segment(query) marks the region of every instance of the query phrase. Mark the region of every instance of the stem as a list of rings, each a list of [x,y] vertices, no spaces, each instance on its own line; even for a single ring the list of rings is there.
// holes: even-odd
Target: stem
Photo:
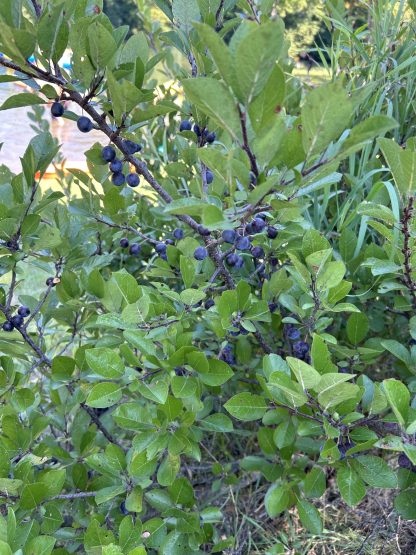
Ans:
[[[246,121],[246,113],[241,110],[240,106],[238,106],[239,115],[243,138],[243,143],[242,148],[246,153],[249,159],[250,163],[251,170],[257,178],[259,176],[259,172],[257,164],[256,158],[249,145],[247,130]]]
[[[404,243],[402,251],[404,258],[404,273],[403,282],[409,290],[411,296],[413,308],[416,308],[416,283],[412,276],[411,253],[410,242],[411,235],[410,226],[414,208],[414,197],[409,195],[408,203],[404,209],[403,216],[401,221],[402,227],[402,231],[404,238]]]

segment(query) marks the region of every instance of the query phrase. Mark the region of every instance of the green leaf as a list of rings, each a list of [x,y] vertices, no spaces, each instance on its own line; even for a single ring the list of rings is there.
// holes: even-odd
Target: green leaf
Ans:
[[[333,141],[338,138],[348,125],[353,112],[353,104],[347,93],[339,83],[331,83],[318,87],[309,93],[302,108],[303,146],[308,159],[321,152]]]
[[[225,403],[224,408],[235,418],[239,420],[246,421],[258,420],[263,417],[267,409],[266,403],[263,397],[249,393],[241,393],[234,396]]]
[[[355,398],[360,394],[360,387],[354,384],[343,383],[339,383],[333,387],[322,392],[318,396],[318,400],[324,409],[324,410],[328,410],[329,408],[334,407],[344,402]],[[328,376],[329,374],[325,375]]]
[[[368,318],[365,314],[361,313],[354,313],[349,316],[347,323],[347,327],[346,327],[348,339],[355,345],[361,342],[366,336],[368,332],[369,326]]]
[[[212,414],[199,422],[200,426],[209,431],[216,432],[220,432],[227,433],[233,431],[233,424],[231,420],[227,415],[223,414]]]
[[[275,21],[269,22],[260,26],[256,26],[251,32],[247,33],[238,45],[235,54],[235,69],[238,85],[238,92],[241,93],[241,98],[247,105],[262,91],[268,80],[272,72],[276,62],[281,53],[284,42],[284,26],[281,18]]]
[[[366,489],[364,483],[358,475],[348,464],[345,464],[337,470],[337,484],[341,495],[345,502],[351,507],[357,504],[362,500],[366,493]]]
[[[182,303],[188,306],[192,306],[203,300],[206,296],[204,292],[198,289],[186,289],[180,293],[180,299]]]
[[[398,190],[402,194],[407,194],[416,191],[416,151],[409,148],[405,149],[401,148],[396,142],[390,139],[379,139],[379,143],[385,159],[393,176],[394,181]]]
[[[307,402],[307,398],[303,391],[302,386],[292,381],[289,376],[282,372],[274,372],[269,376],[269,380],[267,384],[268,389],[270,390],[273,397],[275,396],[275,391],[278,395],[282,391],[293,407],[302,406]],[[279,401],[279,395],[275,398]]]
[[[326,489],[326,474],[320,467],[316,466],[306,475],[304,482],[304,491],[305,495],[309,497],[318,498],[322,496]]]
[[[135,278],[124,269],[114,273],[112,277],[122,296],[127,304],[131,304],[137,301],[140,297],[140,288]]]
[[[387,379],[382,382],[383,388],[389,404],[395,415],[400,425],[404,428],[406,422],[409,409],[410,397],[409,391],[405,385],[396,379]]]
[[[318,510],[312,504],[305,500],[299,499],[296,504],[299,515],[300,520],[303,526],[309,531],[313,534],[321,535],[323,528],[322,521]]]
[[[67,46],[69,35],[69,28],[62,5],[58,5],[49,10],[45,10],[40,21],[38,28],[38,40],[39,46],[45,57],[52,60],[53,62],[58,63],[64,53]]]
[[[201,23],[196,23],[194,26],[202,40],[208,48],[215,63],[223,79],[226,83],[231,84],[233,81],[234,70],[232,57],[228,48],[218,33],[209,26]]]
[[[84,536],[84,546],[85,550],[88,555],[101,555],[103,546],[109,545],[114,543],[115,539],[113,533],[105,528],[100,526],[97,520],[92,519],[89,524]]]
[[[278,425],[274,432],[273,437],[274,442],[279,449],[283,449],[283,448],[293,444],[295,440],[296,435],[296,431],[295,427],[291,418],[287,418],[286,420]]]
[[[348,151],[357,146],[382,135],[398,126],[398,123],[392,118],[381,114],[377,115],[371,116],[353,127],[348,137],[342,146],[342,151]]]
[[[92,62],[96,68],[105,68],[109,63],[116,52],[117,48],[116,42],[110,32],[96,20],[90,24],[87,30],[89,50],[89,55]]]
[[[313,367],[301,360],[293,357],[287,357],[286,360],[289,366],[295,375],[299,384],[301,385],[302,389],[308,389],[313,388],[321,381],[321,376]]]
[[[240,140],[241,136],[240,120],[235,101],[228,90],[223,84],[216,80],[211,78],[197,77],[199,78],[187,79],[183,83],[185,94],[188,100],[194,104],[226,131],[236,140]]]
[[[90,392],[87,397],[86,402],[87,405],[94,408],[106,408],[114,405],[121,399],[122,395],[122,386],[114,383],[104,382],[95,385]]]
[[[186,288],[190,288],[193,284],[195,279],[196,273],[196,266],[195,261],[185,256],[180,255],[180,270],[183,281]]]
[[[387,464],[384,460],[379,457],[368,455],[362,455],[351,461],[358,475],[371,487],[388,488],[397,488],[397,478],[396,474]]]
[[[285,94],[285,76],[282,69],[277,65],[275,65],[266,84],[256,97],[250,102],[249,109],[250,121],[257,134],[272,121],[277,118],[284,100]]]
[[[157,474],[157,479],[158,483],[162,486],[168,486],[172,485],[175,479],[180,467],[180,457],[168,454],[164,459],[159,467]]]
[[[411,356],[407,348],[401,343],[393,339],[385,339],[381,341],[381,346],[383,347],[408,366],[412,364]]]
[[[276,517],[282,512],[289,507],[290,502],[290,498],[289,493],[287,487],[281,486],[283,485],[273,484],[268,490],[265,497],[265,506],[267,514],[272,518]]]
[[[41,99],[38,95],[30,93],[22,93],[11,96],[9,96],[1,106],[0,111],[5,110],[22,107],[41,104],[45,104],[45,101]]]
[[[173,17],[175,21],[179,28],[187,34],[192,30],[193,22],[200,20],[200,13],[197,1],[195,0],[173,0],[172,5],[172,11]]]
[[[407,520],[416,520],[416,506],[415,502],[416,494],[416,489],[409,489],[404,491],[403,491],[395,498],[394,502],[394,506],[396,510],[400,516]]]
[[[26,550],[30,553],[36,553],[36,555],[50,555],[54,548],[56,541],[55,537],[43,535],[32,539],[29,543]]]
[[[205,384],[211,386],[219,386],[223,384],[229,380],[233,376],[233,372],[229,365],[223,361],[216,359],[209,359],[209,368],[207,372],[203,371],[202,368],[196,369],[199,373],[200,380]]]
[[[95,373],[108,379],[113,379],[121,377],[124,373],[124,365],[119,355],[109,348],[96,348],[86,350],[86,360],[88,365]]]
[[[25,485],[22,491],[20,499],[20,507],[23,509],[33,509],[43,501],[48,495],[48,491],[44,483],[40,482],[36,482],[31,484]]]

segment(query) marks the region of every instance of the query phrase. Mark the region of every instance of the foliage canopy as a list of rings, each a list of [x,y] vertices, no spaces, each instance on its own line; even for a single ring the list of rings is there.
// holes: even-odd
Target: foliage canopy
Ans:
[[[267,0],[240,6],[245,17],[232,17],[233,1],[156,0],[169,22],[169,30],[147,20],[142,31],[127,39],[128,27],[114,28],[98,0],[29,1],[3,0],[0,7],[0,65],[7,69],[0,82],[21,81],[34,90],[9,97],[0,110],[43,105],[52,101],[54,115],[72,120],[81,132],[102,131],[102,140],[86,152],[89,173],[76,169],[58,172],[60,191],[45,190],[42,178],[60,147],[45,128],[30,141],[17,175],[2,166],[0,176],[0,310],[4,323],[0,338],[1,431],[0,436],[0,554],[120,554],[244,553],[245,546],[231,534],[220,505],[223,493],[256,481],[266,519],[295,508],[304,528],[321,535],[324,523],[313,501],[325,494],[329,472],[335,474],[340,495],[350,507],[361,501],[369,488],[395,489],[395,509],[404,519],[416,519],[416,400],[416,291],[414,201],[416,177],[414,36],[403,2],[379,1],[371,14],[371,26],[355,34],[336,2],[329,3],[334,47],[321,55],[327,71],[326,83],[310,88],[295,76],[283,23]],[[58,64],[67,47],[73,52],[70,72]],[[268,553],[284,552],[278,539]]]

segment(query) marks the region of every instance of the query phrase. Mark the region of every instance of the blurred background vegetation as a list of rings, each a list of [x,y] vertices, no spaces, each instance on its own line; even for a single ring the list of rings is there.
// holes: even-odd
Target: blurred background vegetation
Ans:
[[[329,46],[331,36],[329,31],[330,21],[325,15],[334,11],[339,13],[346,12],[352,26],[356,29],[363,25],[367,22],[368,7],[362,0],[262,0],[258,4],[273,4],[273,11],[283,18],[292,46],[292,53],[306,60],[310,56],[315,59],[313,48],[315,43],[321,46]],[[104,0],[104,10],[115,26],[126,25],[130,26],[130,33],[144,29],[146,17],[142,17],[143,13],[148,12],[148,8],[143,0]],[[231,17],[240,15],[241,11],[237,0],[231,0],[228,4],[234,4],[234,8],[230,13]],[[162,12],[153,8],[155,20],[163,18]]]

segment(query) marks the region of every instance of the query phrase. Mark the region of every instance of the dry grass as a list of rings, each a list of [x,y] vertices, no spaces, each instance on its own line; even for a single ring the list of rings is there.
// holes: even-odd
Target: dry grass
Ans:
[[[389,490],[368,490],[367,496],[357,507],[351,508],[342,501],[333,483],[328,489],[324,496],[315,503],[324,519],[324,532],[319,536],[314,536],[305,531],[299,521],[296,510],[284,513],[279,518],[271,519],[266,514],[263,502],[268,487],[259,476],[248,482],[238,482],[217,494],[211,501],[222,509],[224,517],[223,530],[224,538],[231,535],[235,537],[235,547],[223,552],[230,555],[416,555],[416,523],[401,519],[393,509],[393,499],[397,492]],[[208,492],[202,488],[199,495],[204,498]]]

